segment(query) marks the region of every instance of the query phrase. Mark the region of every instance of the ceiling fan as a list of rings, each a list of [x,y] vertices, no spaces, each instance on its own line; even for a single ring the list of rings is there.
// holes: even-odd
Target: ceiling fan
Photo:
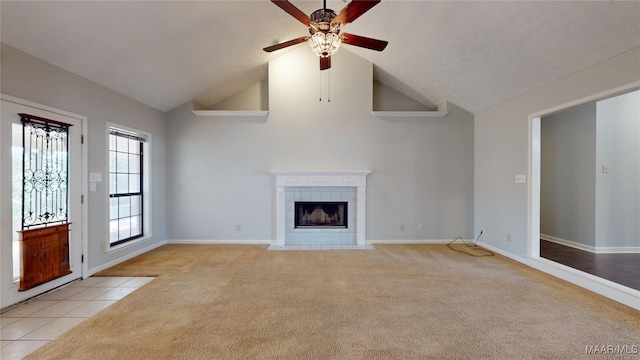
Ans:
[[[342,43],[379,51],[383,51],[389,42],[341,32],[342,27],[356,19],[379,3],[382,0],[353,0],[337,14],[332,10],[326,8],[326,0],[323,0],[323,8],[314,11],[309,17],[287,0],[270,0],[277,6],[308,27],[310,35],[304,36],[263,48],[268,53],[307,41],[313,51],[320,57],[320,70],[325,70],[331,68],[331,57],[338,49]]]

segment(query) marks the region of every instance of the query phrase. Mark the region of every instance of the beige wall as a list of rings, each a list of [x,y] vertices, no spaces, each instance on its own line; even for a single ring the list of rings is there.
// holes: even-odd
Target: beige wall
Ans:
[[[545,111],[601,93],[640,81],[640,48],[636,48],[537,89],[529,93],[483,111],[475,115],[475,233],[484,230],[483,241],[489,245],[515,256],[523,258],[527,256],[528,248],[528,184],[516,184],[513,177],[517,174],[526,174],[530,173],[529,138],[529,119],[532,114],[541,114]],[[505,233],[510,233],[512,240],[506,241]]]
[[[88,210],[89,248],[85,250],[91,272],[118,261],[123,258],[156,244],[162,243],[165,239],[165,114],[64,70],[49,64],[2,43],[1,56],[1,93],[88,117],[88,129],[86,143],[88,147],[88,168],[83,171],[102,173],[104,182],[97,184],[97,191],[86,194]],[[151,186],[152,222],[152,238],[146,242],[111,254],[101,251],[101,244],[108,242],[108,234],[107,141],[107,121],[127,126],[149,133],[152,137],[151,154],[151,175],[153,179]],[[2,191],[10,196],[10,189],[3,186]],[[2,252],[6,251],[3,243]]]
[[[432,119],[420,118],[379,119],[372,115],[372,64],[342,48],[333,58],[331,72],[318,72],[318,58],[305,47],[298,47],[269,63],[269,115],[265,118],[210,118],[193,116],[190,103],[168,113],[167,183],[168,187],[168,238],[176,240],[235,240],[272,240],[275,236],[275,187],[270,170],[372,169],[373,173],[368,176],[367,201],[367,240],[386,240],[405,241],[435,239],[452,239],[458,236],[472,237],[473,209],[473,115],[453,106],[448,117]],[[417,224],[425,224],[425,231],[419,231]],[[241,231],[235,231],[235,224],[241,224]],[[405,231],[399,231],[399,224],[405,224]]]

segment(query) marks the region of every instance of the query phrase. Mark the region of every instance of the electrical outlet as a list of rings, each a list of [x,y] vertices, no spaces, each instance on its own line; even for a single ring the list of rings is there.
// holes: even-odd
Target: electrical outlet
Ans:
[[[399,231],[404,231],[405,229],[405,225],[404,224],[400,224],[399,228],[401,230]]]
[[[424,224],[419,224],[419,231],[424,231]]]
[[[240,231],[241,229],[241,224],[236,224],[235,227],[236,231]]]
[[[506,233],[506,241],[510,242],[512,238],[511,235],[511,233]]]
[[[107,251],[106,250],[106,246],[104,242],[101,242],[99,246],[100,247],[100,251],[103,252]]]

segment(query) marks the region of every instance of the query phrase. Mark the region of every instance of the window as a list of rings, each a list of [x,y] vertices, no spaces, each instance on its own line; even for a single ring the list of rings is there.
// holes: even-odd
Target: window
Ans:
[[[22,169],[22,230],[27,230],[32,228],[67,222],[68,196],[68,180],[67,176],[69,159],[68,132],[71,125],[64,123],[27,114],[20,114],[23,126]]]
[[[142,237],[144,233],[144,170],[144,150],[147,139],[145,135],[132,131],[114,127],[109,127],[109,192],[110,200],[109,223],[109,243],[111,247]]]

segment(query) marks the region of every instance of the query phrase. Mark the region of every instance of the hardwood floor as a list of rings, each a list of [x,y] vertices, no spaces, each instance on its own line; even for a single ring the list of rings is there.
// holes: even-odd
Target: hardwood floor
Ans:
[[[635,253],[629,254],[597,254],[581,250],[547,241],[541,239],[540,244],[540,256],[559,263],[585,272],[617,283],[640,291],[640,254]]]

